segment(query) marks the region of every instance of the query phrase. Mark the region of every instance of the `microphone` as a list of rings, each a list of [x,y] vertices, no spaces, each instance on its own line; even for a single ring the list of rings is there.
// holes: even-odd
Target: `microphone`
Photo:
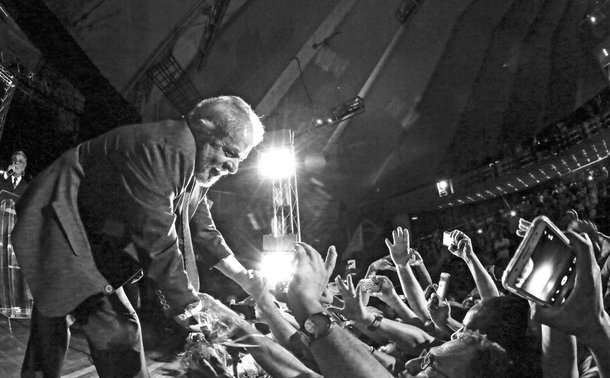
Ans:
[[[9,168],[7,172],[9,176],[10,175],[13,175],[14,171],[12,168]]]

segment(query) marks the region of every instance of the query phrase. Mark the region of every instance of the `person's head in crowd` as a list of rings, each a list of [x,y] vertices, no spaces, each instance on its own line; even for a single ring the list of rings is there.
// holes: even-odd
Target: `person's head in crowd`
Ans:
[[[479,294],[478,293],[472,294],[474,293],[470,293],[462,302],[462,306],[465,310],[469,310],[475,305],[481,302],[481,299]]]
[[[498,378],[507,377],[511,363],[505,350],[496,343],[489,340],[486,336],[474,331],[465,330],[461,332],[452,340],[422,353],[421,357],[410,360],[405,364],[405,371],[398,377],[431,377],[472,378],[494,377]]]
[[[248,104],[240,98],[235,96],[221,96],[204,100],[198,104],[186,117],[186,121],[194,136],[197,150],[196,152],[195,175],[197,182],[204,187],[211,187],[220,177],[237,172],[240,162],[246,158],[249,153],[263,138],[264,128],[260,120]]]
[[[529,306],[527,301],[513,295],[504,296],[489,298],[472,306],[466,315],[463,320],[464,329],[469,330],[477,330],[485,335],[491,340],[498,343],[510,352],[523,347],[522,343],[527,334],[529,314]]]
[[[27,157],[23,151],[15,151],[11,157],[11,163],[8,169],[9,173],[15,177],[19,177],[24,176],[27,165]]]

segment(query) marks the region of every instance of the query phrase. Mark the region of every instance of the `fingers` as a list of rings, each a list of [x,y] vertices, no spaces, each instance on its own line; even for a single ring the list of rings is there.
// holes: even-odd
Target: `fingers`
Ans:
[[[388,238],[384,238],[386,239],[384,240],[387,247],[387,248],[391,250],[392,246],[392,244]]]
[[[577,273],[584,267],[589,268],[594,261],[595,261],[591,239],[589,237],[587,233],[579,234],[573,231],[565,231],[566,238],[567,236],[570,241],[570,245],[576,256],[576,267]]]
[[[331,312],[335,314],[339,314],[343,315],[343,308],[341,308],[334,306],[328,306],[326,309]]]
[[[328,249],[325,261],[324,262],[325,267],[327,274],[327,282],[335,268],[337,257],[336,247],[331,245]]]
[[[308,258],[313,262],[313,261],[317,261],[321,262],[321,255],[312,247],[306,243],[302,242],[296,242],[294,246],[302,248],[305,252]]]
[[[519,228],[526,230],[530,228],[532,223],[522,218],[520,218],[519,221]]]
[[[339,291],[341,295],[346,295],[348,292],[348,288],[345,283],[341,278],[339,275],[335,277],[335,282]]]

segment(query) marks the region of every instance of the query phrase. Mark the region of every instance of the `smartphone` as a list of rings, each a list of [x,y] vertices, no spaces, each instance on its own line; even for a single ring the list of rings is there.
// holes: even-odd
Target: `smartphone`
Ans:
[[[569,240],[546,216],[538,216],[533,220],[531,225],[515,254],[509,263],[502,276],[502,284],[508,290],[524,298],[546,306],[553,306],[563,303],[573,288],[575,277],[575,265],[576,257],[570,246]]]
[[[381,283],[373,279],[369,278],[365,279],[361,279],[359,283],[360,291],[365,291],[378,292],[380,291],[382,286]]]
[[[450,233],[449,231],[445,231],[443,234],[443,239],[442,244],[447,247],[449,247],[453,244],[453,239],[450,235]]]
[[[444,272],[440,274],[440,280],[439,278],[438,288],[436,291],[438,297],[440,302],[441,302],[445,299],[447,291],[448,283],[449,285],[450,274],[445,272]]]

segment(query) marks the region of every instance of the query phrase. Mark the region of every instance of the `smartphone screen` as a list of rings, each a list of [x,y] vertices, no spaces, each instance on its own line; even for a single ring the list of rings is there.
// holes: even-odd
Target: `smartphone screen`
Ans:
[[[453,244],[453,240],[450,235],[450,232],[446,231],[443,234],[443,240],[442,244],[447,247],[449,247]]]
[[[515,286],[546,303],[553,304],[558,300],[564,300],[571,290],[573,282],[573,271],[575,267],[575,256],[568,245],[565,244],[560,238],[547,228],[545,228],[525,265],[520,274],[515,282]]]

